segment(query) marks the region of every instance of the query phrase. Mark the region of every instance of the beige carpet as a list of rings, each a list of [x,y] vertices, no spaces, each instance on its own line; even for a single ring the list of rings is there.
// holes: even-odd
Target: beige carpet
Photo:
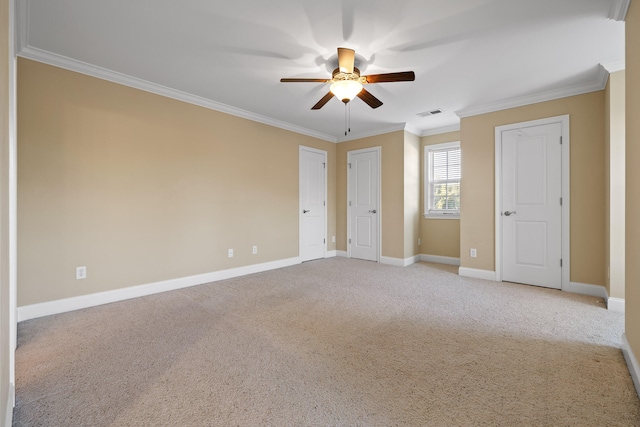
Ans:
[[[624,315],[607,311],[601,299],[528,286],[457,277],[455,267],[423,263],[401,268],[354,260],[335,258],[177,291],[19,323],[17,359],[17,406],[14,412],[14,426],[523,426],[640,426],[640,403],[620,349]]]

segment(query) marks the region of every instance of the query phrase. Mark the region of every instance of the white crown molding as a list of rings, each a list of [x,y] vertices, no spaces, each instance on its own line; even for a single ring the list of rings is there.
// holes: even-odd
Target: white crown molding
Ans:
[[[625,21],[626,17],[630,4],[630,0],[613,0],[609,13],[608,18],[612,20],[621,21]]]
[[[611,61],[609,62],[600,64],[609,74],[625,70],[626,66],[625,60],[623,59],[621,60]]]
[[[36,48],[25,46],[17,54],[22,57],[112,82],[181,101],[238,117],[323,140],[336,143],[338,139],[332,136],[244,110],[184,92],[170,88],[110,70]]]
[[[531,95],[499,101],[498,102],[462,109],[455,112],[458,117],[462,118],[504,110],[563,98],[573,96],[580,95],[605,89],[608,76],[607,70],[601,65],[598,66],[598,77],[590,82],[538,93]]]
[[[358,134],[344,138],[339,138],[254,113],[160,85],[70,58],[28,46],[20,47],[18,56],[94,77],[177,100],[246,119],[334,143],[342,142],[385,134],[402,130],[406,130],[421,137],[420,130],[411,128],[404,123],[396,124],[370,133]],[[24,40],[25,35],[22,39],[21,44]]]
[[[429,136],[438,135],[451,132],[460,131],[460,124],[458,123],[456,124],[448,126],[424,130],[420,134],[421,137]]]
[[[405,124],[404,130],[413,134],[413,135],[420,136],[421,136],[421,130],[417,128],[406,123]]]
[[[598,69],[597,86],[596,90],[604,90],[606,87],[608,80],[610,72],[603,64],[598,64]]]
[[[337,141],[338,143],[350,141],[369,137],[381,135],[398,131],[405,130],[405,123],[398,124],[392,125],[386,128],[381,129],[367,133],[349,135],[343,138],[338,138]]]

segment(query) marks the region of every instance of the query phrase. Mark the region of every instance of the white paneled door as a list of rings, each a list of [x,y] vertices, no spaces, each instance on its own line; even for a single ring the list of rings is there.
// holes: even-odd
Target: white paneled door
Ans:
[[[562,126],[559,122],[520,128],[502,132],[501,152],[502,181],[501,185],[502,203],[501,213],[502,231],[502,280],[559,289],[562,283]]]
[[[374,261],[378,261],[379,247],[379,219],[380,215],[379,198],[379,166],[380,152],[378,148],[368,149],[348,152],[348,174],[349,250],[350,257]]]
[[[300,255],[302,262],[325,257],[326,247],[326,169],[327,155],[325,151],[304,147],[300,147],[300,158],[299,162],[300,174],[299,184],[300,192],[299,196],[300,204],[299,208],[300,234]]]

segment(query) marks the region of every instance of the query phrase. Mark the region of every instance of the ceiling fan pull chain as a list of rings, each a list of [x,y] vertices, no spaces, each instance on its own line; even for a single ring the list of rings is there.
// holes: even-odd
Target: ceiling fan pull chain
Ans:
[[[349,134],[351,132],[350,125],[350,105],[352,104],[348,103],[347,106],[348,104],[348,130]]]
[[[344,126],[344,131],[346,137],[347,135],[347,105],[345,102],[344,106],[345,104]]]

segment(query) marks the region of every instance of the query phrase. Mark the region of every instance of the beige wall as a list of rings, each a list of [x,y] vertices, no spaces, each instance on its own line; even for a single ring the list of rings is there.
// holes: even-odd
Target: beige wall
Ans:
[[[11,329],[10,310],[9,249],[9,222],[8,218],[9,208],[9,142],[10,138],[9,129],[9,65],[9,0],[0,0],[0,59],[0,423],[4,423],[9,413],[12,409],[8,402],[11,378],[10,365],[10,359],[13,352],[10,342]]]
[[[608,268],[605,273],[607,293],[610,297],[624,299],[625,295],[625,156],[625,72],[621,71],[610,74],[605,91],[605,233],[605,264]]]
[[[26,305],[294,257],[298,257],[298,175],[299,145],[328,150],[328,243],[335,234],[335,144],[28,60],[20,59],[18,66],[18,209],[19,261],[18,306]],[[87,266],[87,280],[75,280],[76,266]],[[229,247],[235,250],[234,258],[226,257]],[[258,255],[251,255],[252,245],[258,245]],[[336,248],[329,242],[328,251]]]
[[[380,135],[343,142],[337,145],[337,187],[336,215],[338,250],[347,251],[347,152],[355,150],[376,147],[381,147],[381,169],[380,173],[381,183],[381,248],[382,256],[400,259],[404,258],[404,174],[403,170],[404,154],[404,130]]]
[[[494,191],[495,127],[508,124],[570,114],[571,218],[571,281],[599,285],[605,285],[605,229],[604,202],[605,194],[604,91],[590,93],[461,119],[461,141],[463,172],[462,180],[460,234],[461,267],[495,271]],[[469,258],[469,248],[477,248],[477,258]]]
[[[420,218],[420,191],[421,187],[420,180],[420,138],[412,133],[405,131],[404,136],[404,246],[404,260],[419,254],[419,248],[417,242],[419,236]]]
[[[380,204],[381,232],[381,255],[385,257],[405,260],[418,254],[417,239],[419,235],[420,159],[420,137],[405,131],[398,131],[385,134],[338,143],[337,152],[337,186],[336,219],[338,238],[338,250],[347,251],[348,232],[347,221],[347,155],[349,151],[377,147],[381,147],[381,199]]]
[[[420,214],[420,231],[421,245],[420,250],[421,254],[458,258],[460,257],[460,221],[457,219],[443,219],[425,218]],[[455,131],[436,135],[426,136],[421,138],[420,162],[420,181],[421,185],[420,200],[420,207],[421,213],[424,213],[424,195],[425,191],[424,186],[424,147],[428,145],[450,142],[460,141],[460,131]]]
[[[640,169],[638,165],[640,161],[640,108],[640,1],[631,1],[626,21],[626,136],[627,143],[626,148],[626,246],[625,333],[636,359],[640,358],[640,208]]]

